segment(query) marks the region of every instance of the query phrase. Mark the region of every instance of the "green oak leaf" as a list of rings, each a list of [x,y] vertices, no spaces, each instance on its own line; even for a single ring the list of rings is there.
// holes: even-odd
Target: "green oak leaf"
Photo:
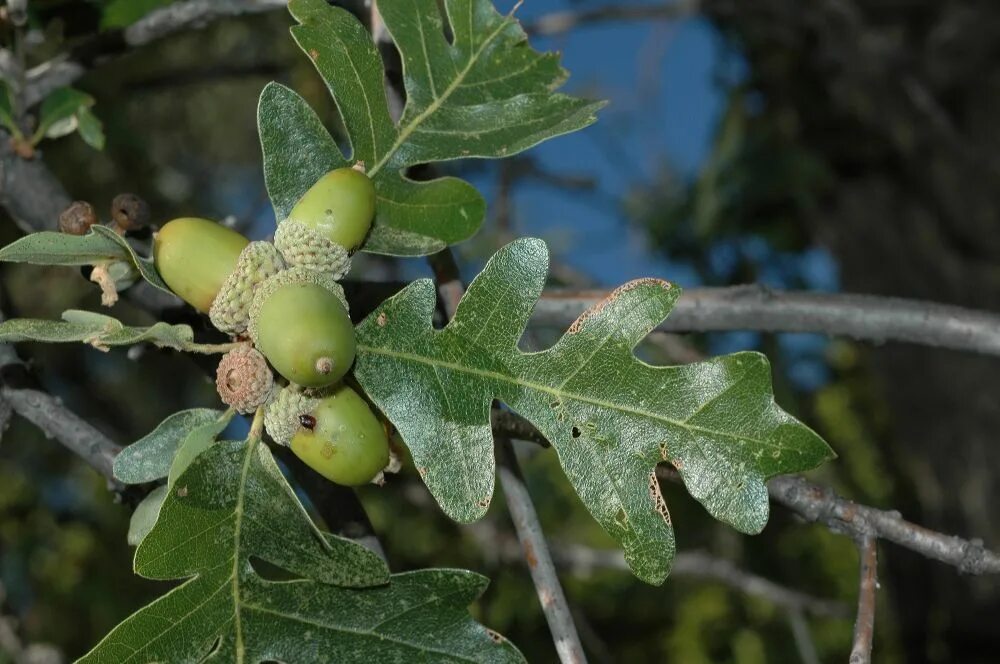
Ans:
[[[166,498],[168,489],[165,484],[157,487],[147,495],[143,499],[137,506],[130,519],[127,541],[130,546],[138,546],[145,537],[152,529],[158,517],[162,505]]]
[[[149,342],[159,347],[183,350],[193,342],[193,331],[190,326],[181,324],[175,325],[159,322],[147,327],[127,326],[112,317],[87,311],[66,310],[61,321],[38,319],[13,319],[0,322],[0,343],[15,343],[25,341],[35,341],[52,343],[83,342],[102,350],[115,346],[132,345],[143,342]]]
[[[399,124],[392,121],[385,90],[383,63],[368,32],[352,15],[321,0],[291,0],[288,8],[301,25],[292,27],[293,37],[312,60],[334,97],[351,143],[351,155],[345,157],[317,117],[296,93],[272,83],[261,95],[258,118],[267,187],[279,221],[285,219],[297,200],[327,171],[362,160],[377,191],[376,219],[363,251],[394,255],[425,255],[472,236],[481,225],[485,212],[484,200],[470,184],[450,176],[420,183],[407,178],[405,169],[418,164],[472,157],[492,158],[512,155],[550,138],[580,129],[592,123],[602,104],[554,92],[567,79],[556,54],[539,54],[528,45],[526,35],[513,17],[499,14],[488,0],[446,0],[444,7],[454,38],[446,38],[445,19],[434,0],[396,0],[378,5],[383,19],[402,55],[407,101]]]
[[[96,102],[92,96],[76,89],[65,87],[54,90],[44,99],[39,109],[38,125],[32,137],[32,144],[36,144],[44,138],[56,139],[69,134],[79,129],[85,141],[92,146],[101,149],[103,145],[103,134],[99,120],[92,113],[89,109]]]
[[[430,323],[437,299],[432,281],[418,280],[388,300],[358,326],[355,377],[400,432],[423,479],[446,513],[460,522],[483,517],[492,497],[495,470],[490,415],[491,401],[498,399],[532,422],[552,444],[571,483],[593,516],[621,545],[634,574],[648,582],[661,583],[668,574],[675,548],[671,523],[654,475],[655,465],[666,460],[678,469],[688,491],[716,518],[746,533],[758,533],[767,522],[769,503],[765,481],[774,475],[810,469],[835,456],[823,439],[774,404],[768,360],[760,353],[742,352],[685,366],[656,367],[637,360],[632,349],[668,315],[681,289],[656,278],[630,282],[582,316],[551,349],[534,353],[521,352],[517,345],[546,279],[549,253],[542,240],[522,238],[499,251],[470,286],[452,321],[439,332]]]
[[[80,236],[50,231],[32,233],[0,248],[0,261],[46,265],[72,266],[95,265],[119,261],[133,265],[141,276],[152,285],[167,293],[173,294],[156,271],[152,260],[140,256],[124,237],[104,226],[94,225],[87,234]]]
[[[148,578],[188,580],[126,619],[80,660],[84,663],[281,662],[523,662],[515,647],[474,622],[464,608],[482,592],[486,580],[468,571],[431,570],[391,576],[378,556],[354,542],[319,531],[310,521],[265,445],[253,439],[245,442],[221,441],[196,458],[168,492],[152,530],[144,537],[135,554],[135,572]],[[268,579],[277,567],[283,580]]]
[[[216,434],[222,430],[231,417],[231,413],[207,408],[197,408],[177,412],[167,417],[150,433],[123,449],[115,458],[113,468],[114,475],[118,480],[127,484],[141,484],[167,477],[178,450],[189,437],[196,432],[206,429],[216,429]]]

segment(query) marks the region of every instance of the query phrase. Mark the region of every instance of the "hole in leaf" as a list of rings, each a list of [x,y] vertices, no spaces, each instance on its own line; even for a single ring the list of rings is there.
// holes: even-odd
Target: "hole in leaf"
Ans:
[[[573,426],[571,432],[572,437],[575,438],[579,438],[581,434],[581,432],[579,428],[575,426]]]
[[[266,580],[278,582],[301,579],[304,578],[291,572],[262,558],[255,556],[250,556],[249,561],[253,569],[258,575]]]

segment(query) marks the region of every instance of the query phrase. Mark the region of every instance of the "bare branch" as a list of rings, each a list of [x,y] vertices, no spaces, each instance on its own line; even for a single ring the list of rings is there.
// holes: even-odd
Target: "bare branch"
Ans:
[[[793,510],[809,521],[824,523],[833,531],[860,537],[871,535],[888,540],[928,557],[955,566],[963,573],[975,575],[1000,573],[1000,555],[985,548],[980,540],[968,540],[936,532],[903,519],[898,512],[880,510],[844,499],[828,488],[822,487],[797,476],[781,476],[771,479],[768,485],[772,499]]]
[[[10,403],[14,411],[31,422],[50,438],[55,438],[68,449],[80,457],[110,481],[114,481],[112,469],[114,459],[121,448],[98,430],[64,406],[58,399],[42,391],[25,389],[13,389],[4,386],[0,391],[4,399]]]
[[[774,291],[757,285],[723,288],[694,288],[684,292],[671,314],[657,329],[664,331],[677,332],[739,330],[756,330],[772,332],[812,332],[846,337],[878,343],[889,340],[996,355],[1000,355],[1000,314],[923,301],[864,295]],[[551,291],[544,294],[534,310],[533,322],[566,327],[581,313],[607,296],[608,291]]]
[[[60,213],[72,202],[70,196],[38,156],[28,161],[16,155],[10,145],[9,137],[6,132],[0,132],[0,203],[8,212],[20,229],[26,233],[43,230],[54,230]]]
[[[564,593],[561,586],[536,513],[509,440],[500,439],[497,446],[500,463],[498,470],[508,509],[522,546],[524,559],[527,564],[560,659],[563,664],[579,664],[587,661]]]
[[[679,552],[674,559],[671,575],[704,578],[714,580],[747,595],[758,597],[793,612],[805,612],[819,617],[843,618],[848,616],[847,608],[842,602],[817,598],[740,569],[731,562],[703,552]],[[585,573],[594,569],[611,569],[630,571],[621,551],[616,549],[601,550],[578,546],[565,546],[553,545],[552,552],[557,563],[578,572]]]
[[[848,664],[870,664],[874,631],[877,584],[877,540],[874,536],[866,535],[861,538],[858,543],[860,558],[860,578],[857,617],[854,630],[853,645]]]
[[[81,77],[95,60],[132,48],[143,46],[151,42],[185,30],[201,28],[219,19],[274,10],[287,6],[287,0],[186,0],[153,11],[118,33],[102,34],[75,47],[72,54],[63,54],[27,72],[27,84],[24,91],[25,107],[30,107],[39,102],[54,89],[71,84]]]
[[[788,611],[788,618],[797,650],[803,664],[821,664],[806,621],[799,611]]]
[[[676,0],[652,5],[614,5],[574,10],[557,11],[547,14],[524,26],[527,34],[546,36],[561,34],[582,26],[599,23],[627,21],[672,20],[685,17],[697,12],[700,4],[699,0]]]

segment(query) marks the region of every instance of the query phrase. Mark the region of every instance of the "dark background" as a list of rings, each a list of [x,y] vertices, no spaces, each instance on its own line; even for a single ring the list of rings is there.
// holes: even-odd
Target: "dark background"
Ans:
[[[686,286],[761,282],[771,287],[897,295],[996,310],[1000,297],[1000,3],[950,0],[710,0],[681,4],[529,0],[518,12],[526,25],[554,11],[615,7],[668,7],[635,19],[594,20],[557,34],[532,36],[534,46],[563,51],[572,93],[612,100],[596,126],[506,161],[449,163],[447,169],[473,181],[487,196],[490,215],[480,235],[457,249],[468,279],[493,251],[513,236],[532,235],[546,239],[558,264],[554,286],[612,286],[638,276],[659,276]],[[686,340],[705,353],[760,348],[773,360],[778,402],[820,432],[841,457],[811,475],[858,502],[900,510],[912,521],[999,547],[1000,408],[996,396],[1000,363],[988,357],[895,344],[873,347],[812,335],[769,335],[747,332],[696,336]],[[255,122],[256,98],[267,80],[280,80],[304,94],[333,129],[338,119],[319,79],[286,33],[291,19],[279,12],[220,21],[203,31],[177,35],[102,63],[76,85],[95,96],[109,142],[99,153],[74,136],[43,143],[41,156],[74,197],[89,200],[101,211],[123,190],[144,195],[160,222],[182,214],[235,218],[256,238],[272,233],[274,219],[263,185]],[[165,587],[131,575],[127,507],[114,502],[96,473],[17,418],[0,442],[0,578],[6,591],[3,612],[19,617],[24,639],[54,643],[70,660]],[[592,661],[765,662],[803,661],[784,610],[707,580],[676,576],[660,588],[646,587],[622,570],[565,569],[563,579]],[[485,524],[465,528],[446,520],[412,471],[383,487],[358,491],[396,571],[429,566],[461,566],[488,574],[494,583],[473,611],[483,622],[509,636],[532,661],[553,661],[555,654],[525,566],[503,552],[514,536],[501,499],[496,501]],[[995,579],[973,577],[883,543],[875,662],[990,662],[1000,647],[1000,587]],[[217,404],[203,369],[178,355],[149,351],[135,360],[82,347],[22,345],[44,385],[120,443],[135,440],[176,409]],[[674,485],[665,487],[681,550],[704,549],[804,593],[855,603],[858,555],[852,542],[777,508],[764,534],[750,539],[715,523]],[[524,466],[547,534],[555,545],[612,546],[572,493],[552,453],[526,449]],[[98,308],[97,292],[73,270],[3,265],[0,276],[7,315],[56,318],[66,308]],[[38,1],[33,7],[39,61],[97,31],[104,2]],[[807,618],[819,661],[845,661],[850,647],[851,619]],[[351,275],[374,279],[407,279],[428,274],[424,261],[370,258]],[[123,303],[112,314],[140,322],[143,314]],[[0,242],[20,234],[7,219],[0,223]],[[678,360],[662,347],[643,350],[661,362]]]

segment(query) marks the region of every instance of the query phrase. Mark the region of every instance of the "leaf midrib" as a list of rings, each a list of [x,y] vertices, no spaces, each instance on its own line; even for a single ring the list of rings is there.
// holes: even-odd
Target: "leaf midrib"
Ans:
[[[461,86],[465,78],[479,60],[482,53],[503,30],[509,25],[510,17],[506,15],[499,25],[480,45],[472,54],[465,66],[439,97],[435,97],[431,104],[416,116],[406,125],[401,127],[396,139],[392,145],[368,172],[369,177],[374,178],[379,171],[384,167],[421,123],[436,112],[445,102],[452,93]]]
[[[784,447],[768,441],[747,436],[704,427],[608,401],[594,398],[526,380],[514,376],[410,353],[375,347],[360,343],[356,346],[358,351],[391,357],[426,365],[432,367],[441,367],[454,371],[484,378],[501,381],[561,398],[574,400],[610,410],[619,411],[641,417],[656,420],[675,427],[712,436],[724,437],[756,444],[786,452]]]

